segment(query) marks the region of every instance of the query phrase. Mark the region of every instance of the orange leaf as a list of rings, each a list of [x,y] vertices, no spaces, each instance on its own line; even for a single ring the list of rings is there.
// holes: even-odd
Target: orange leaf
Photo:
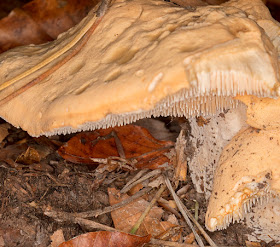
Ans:
[[[60,247],[129,247],[142,246],[150,241],[150,236],[146,236],[142,237],[119,232],[112,232],[101,231],[97,232],[92,232],[84,234],[81,235],[73,239],[63,243],[58,246]]]
[[[97,164],[91,158],[101,158],[118,157],[120,156],[114,135],[118,138],[120,142],[126,158],[131,159],[135,158],[137,162],[136,168],[147,168],[154,169],[166,162],[170,160],[163,154],[169,151],[169,150],[174,143],[170,141],[161,141],[154,138],[145,128],[134,125],[127,125],[125,126],[96,130],[92,132],[83,132],[78,134],[69,140],[65,145],[61,146],[58,152],[63,158],[74,163]]]
[[[149,202],[141,198],[128,204],[123,207],[113,211],[111,213],[115,228],[125,232],[129,232],[149,204]],[[144,220],[137,232],[137,234],[142,236],[150,234],[155,237],[163,233],[169,229],[173,227],[177,226],[167,221],[161,221],[163,211],[160,207],[154,206]],[[108,188],[109,200],[111,206],[122,201],[130,197],[126,194],[120,195],[118,190],[114,188]]]

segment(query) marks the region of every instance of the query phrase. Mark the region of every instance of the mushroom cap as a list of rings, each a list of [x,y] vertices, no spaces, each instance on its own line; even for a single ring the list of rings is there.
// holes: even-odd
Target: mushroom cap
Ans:
[[[259,98],[255,96],[249,95],[245,95],[241,96],[234,97],[240,101],[241,101],[247,105],[247,123],[251,126],[260,129],[268,130],[271,129],[280,129],[280,98],[276,99],[270,98]]]
[[[206,226],[210,231],[226,228],[230,223],[241,220],[247,212],[251,210],[252,205],[263,199],[273,196],[280,197],[280,135],[279,130],[260,130],[250,127],[236,135],[224,149],[220,158],[218,166],[216,171],[212,194],[210,198],[205,220]]]
[[[115,1],[102,19],[98,18],[93,11],[78,25],[60,36],[56,41],[41,45],[17,48],[0,55],[0,115],[9,122],[26,130],[33,136],[67,133],[126,124],[145,117],[162,115],[187,116],[212,113],[236,105],[232,97],[245,93],[260,96],[275,96],[279,81],[278,52],[269,36],[256,22],[259,17],[257,11],[251,11],[249,16],[242,9],[242,3],[248,0],[230,1],[226,5],[197,7],[195,11],[182,8],[160,0],[128,0],[126,1]],[[78,39],[77,44],[34,72],[21,76],[24,72],[45,61],[68,45],[81,33],[87,29],[90,23],[97,26],[84,46],[67,62],[63,62],[69,54],[73,53],[82,40]],[[64,63],[46,77],[41,77],[58,63]],[[17,93],[31,83],[35,84],[22,92]],[[260,5],[261,1],[257,0],[250,4]]]

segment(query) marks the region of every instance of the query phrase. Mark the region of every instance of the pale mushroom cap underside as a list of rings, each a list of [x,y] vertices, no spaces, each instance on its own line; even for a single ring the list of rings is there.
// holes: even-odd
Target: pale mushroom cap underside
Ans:
[[[190,10],[182,8],[160,0],[129,0],[125,1],[115,1],[81,50],[67,62],[47,77],[2,105],[1,100],[30,82],[64,59],[75,47],[70,49],[48,64],[33,73],[22,78],[0,92],[0,116],[16,126],[21,127],[33,136],[59,134],[126,124],[145,117],[162,115],[187,116],[212,113],[237,104],[232,98],[238,94],[249,94],[272,97],[276,95],[279,79],[278,54],[271,38],[257,23],[258,15],[251,11],[250,16],[240,8],[235,7],[236,0],[220,6],[205,6]],[[56,53],[64,47],[91,21],[97,20],[93,10],[81,23],[62,35],[55,41],[47,44],[14,49],[0,55],[0,81],[4,84]],[[259,5],[261,1],[253,1]]]
[[[212,231],[225,228],[232,222],[238,221],[244,217],[247,212],[251,210],[252,206],[259,201],[265,200],[271,196],[280,196],[280,137],[279,130],[260,130],[250,127],[235,136],[231,141],[224,149],[220,158],[218,166],[216,170],[212,194],[209,203],[206,215],[206,227]]]

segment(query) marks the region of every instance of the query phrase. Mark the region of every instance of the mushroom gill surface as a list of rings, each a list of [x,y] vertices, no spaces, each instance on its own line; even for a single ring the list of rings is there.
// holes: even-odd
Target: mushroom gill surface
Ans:
[[[149,116],[183,116],[208,115],[238,105],[233,97],[240,94],[274,97],[277,93],[279,78],[277,38],[277,24],[267,13],[262,19],[264,29],[258,25],[260,9],[265,9],[262,1],[232,0],[223,5],[198,7],[190,10],[159,0],[114,1],[102,19],[96,17],[94,10],[78,25],[60,36],[56,41],[41,45],[17,48],[0,55],[0,116],[15,126],[21,127],[33,136],[60,134],[126,124]],[[76,54],[75,51],[89,31],[94,30],[86,42]],[[266,21],[274,23],[275,28],[266,33]],[[49,73],[57,64],[61,64],[47,76],[41,76]],[[69,49],[61,52],[68,44],[72,44]],[[26,90],[21,90],[31,83],[34,84]],[[24,73],[33,68],[38,68],[30,73]],[[67,61],[69,55],[74,54],[71,59]],[[79,37],[74,43],[75,37]],[[44,64],[41,68],[38,64]]]

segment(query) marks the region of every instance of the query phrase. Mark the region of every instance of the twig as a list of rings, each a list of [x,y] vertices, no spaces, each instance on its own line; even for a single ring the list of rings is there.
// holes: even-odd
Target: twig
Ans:
[[[122,191],[125,191],[128,186],[139,179],[144,174],[148,171],[148,169],[144,169],[142,170],[141,170],[129,181],[128,182],[123,188],[120,192],[121,193],[126,193]]]
[[[72,216],[83,218],[96,217],[103,214],[107,213],[120,208],[139,198],[153,189],[151,187],[147,187],[138,192],[132,196],[124,200],[119,203],[115,204],[112,206],[107,207],[103,209],[99,209],[91,211],[84,212],[78,213],[71,213]]]
[[[50,185],[53,186],[68,187],[71,185],[69,184],[65,184],[59,182],[59,180],[58,182],[56,178],[49,173],[47,172],[42,172],[36,171],[35,175],[38,176],[46,176],[56,184],[57,185]],[[23,176],[26,177],[34,176],[34,172],[32,173],[24,173]]]
[[[193,216],[181,201],[179,197],[178,197],[173,189],[169,180],[166,176],[165,179],[165,181],[167,185],[167,186],[171,193],[180,211],[186,220],[186,217],[190,223],[189,217],[197,227],[209,244],[213,247],[217,247],[217,246],[207,233],[204,230],[201,226],[195,219]],[[195,237],[197,233],[195,231],[194,233]],[[193,228],[192,226],[191,228]]]
[[[180,201],[178,197],[173,189],[171,184],[169,180],[165,175],[165,182],[170,192],[176,203],[178,207],[178,208],[186,221],[189,226],[193,232],[196,239],[200,247],[204,247],[202,240],[194,228],[188,216],[184,210]]]
[[[186,207],[181,201],[178,197],[177,197],[180,203],[184,210],[187,214],[189,217],[197,227],[201,233],[210,245],[210,246],[214,247],[218,247],[217,246],[215,243],[205,231],[201,226],[195,219],[193,216]]]
[[[116,132],[114,131],[112,131],[112,135],[114,138],[116,146],[119,156],[123,159],[125,159],[126,158],[123,146]]]
[[[187,173],[187,160],[186,149],[187,145],[186,130],[183,126],[178,137],[176,141],[175,149],[176,155],[176,163],[174,175],[174,180],[177,183],[179,183],[179,181],[186,181]],[[177,187],[178,184],[175,186]]]
[[[167,241],[156,239],[151,239],[150,242],[152,244],[162,246],[178,247],[195,247],[195,245],[191,244],[187,244],[175,242]]]
[[[180,213],[175,209],[170,206],[169,207],[168,201],[164,199],[161,197],[160,199],[159,197],[158,203],[159,205],[173,214],[177,217],[180,218],[182,217]]]
[[[161,174],[161,170],[159,169],[155,169],[157,170],[154,170],[148,173],[147,174],[136,181],[127,186],[121,190],[121,193],[125,193],[129,191],[131,188],[140,183],[154,176]]]
[[[159,189],[154,197],[140,217],[136,223],[133,227],[130,232],[131,234],[135,234],[139,228],[145,217],[147,216],[151,209],[160,197],[163,192],[166,188],[166,185],[161,185],[160,189]]]
[[[96,222],[78,217],[76,217],[69,213],[63,212],[49,211],[45,211],[44,214],[49,217],[53,218],[58,221],[70,221],[86,227],[92,229],[98,229],[106,231],[116,231],[116,229],[110,227]]]
[[[195,217],[194,217],[197,222],[198,220],[198,215],[199,205],[198,201],[195,200]]]

